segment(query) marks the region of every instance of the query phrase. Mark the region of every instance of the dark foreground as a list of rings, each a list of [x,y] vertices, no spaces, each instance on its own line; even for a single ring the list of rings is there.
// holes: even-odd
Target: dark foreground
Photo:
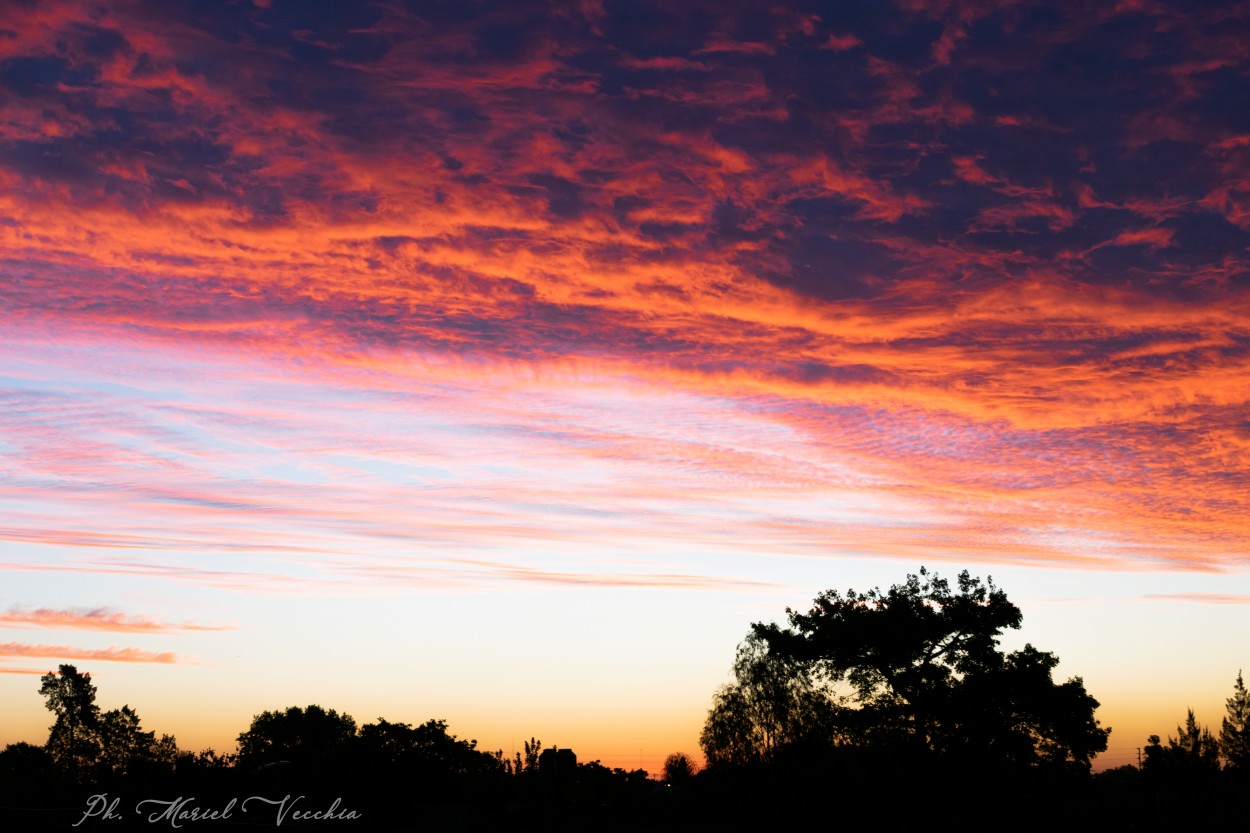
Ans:
[[[1161,777],[1129,767],[1090,776],[1082,773],[998,773],[935,767],[921,771],[877,765],[848,770],[814,767],[705,771],[674,785],[646,778],[643,774],[586,766],[558,778],[508,776],[474,784],[433,783],[375,773],[300,773],[283,766],[255,772],[229,767],[157,778],[125,777],[80,786],[39,773],[4,773],[0,799],[3,829],[18,831],[245,830],[348,831],[722,831],[821,828],[928,826],[957,830],[1184,831],[1244,829],[1250,788],[1231,773]]]

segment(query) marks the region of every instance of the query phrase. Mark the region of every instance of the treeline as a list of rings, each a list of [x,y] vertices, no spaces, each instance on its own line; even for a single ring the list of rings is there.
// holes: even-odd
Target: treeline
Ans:
[[[223,754],[210,748],[194,753],[179,748],[174,737],[143,731],[138,714],[128,706],[104,712],[96,704],[97,690],[89,675],[70,664],[44,676],[40,690],[55,718],[46,744],[12,743],[0,753],[0,812],[32,829],[61,826],[103,830],[152,829],[152,824],[189,828],[199,824],[280,824],[284,829],[401,830],[547,829],[588,825],[605,829],[652,819],[661,786],[644,771],[605,767],[598,761],[578,762],[569,750],[547,749],[533,737],[511,758],[451,734],[444,720],[415,725],[381,720],[359,726],[351,715],[315,705],[263,712],[238,736],[237,751]]]
[[[133,708],[100,711],[91,677],[68,664],[42,678],[40,691],[55,717],[46,745],[12,744],[0,753],[0,808],[19,828],[151,829],[151,822],[266,825],[323,830],[751,830],[803,825],[959,828],[963,830],[1210,830],[1243,828],[1250,788],[1250,695],[1239,672],[1218,733],[1202,725],[1192,711],[1166,740],[1151,735],[1142,748],[1140,764],[1093,774],[1091,765],[1112,732],[1095,718],[1099,704],[1079,678],[1053,679],[1058,657],[1029,645],[1010,653],[998,649],[1002,630],[1021,627],[1021,611],[992,583],[961,573],[954,584],[924,570],[887,590],[824,592],[807,612],[788,610],[789,626],[756,623],[738,649],[730,681],[715,692],[701,738],[705,767],[686,754],[672,754],[659,777],[577,761],[569,750],[546,749],[533,737],[511,757],[454,736],[440,719],[416,725],[379,720],[360,726],[350,715],[313,705],[257,714],[231,753],[180,751],[174,737],[145,732]],[[145,799],[167,802],[136,811]]]

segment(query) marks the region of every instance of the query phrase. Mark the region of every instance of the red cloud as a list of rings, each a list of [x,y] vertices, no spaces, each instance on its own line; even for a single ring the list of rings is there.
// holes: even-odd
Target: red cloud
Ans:
[[[1144,245],[1156,249],[1166,248],[1173,245],[1174,234],[1171,229],[1156,227],[1138,230],[1122,232],[1106,245],[1117,246]]]

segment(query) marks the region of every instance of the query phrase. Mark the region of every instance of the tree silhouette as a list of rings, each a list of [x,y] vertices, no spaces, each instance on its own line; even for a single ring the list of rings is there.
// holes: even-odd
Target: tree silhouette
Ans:
[[[791,661],[815,663],[831,681],[848,683],[854,692],[854,716],[867,742],[895,741],[919,754],[936,753],[992,763],[1072,765],[1087,771],[1092,757],[1105,749],[1109,730],[1100,727],[1093,714],[1099,703],[1086,692],[1079,676],[1057,685],[1050,676],[1058,658],[1031,646],[1004,656],[997,644],[1003,628],[1020,628],[1022,615],[990,578],[984,583],[962,571],[953,590],[947,581],[923,569],[885,592],[827,591],[817,596],[808,614],[788,609],[790,629],[756,623],[754,633],[769,644],[771,654]]]
[[[1233,696],[1226,701],[1227,713],[1223,720],[1219,741],[1220,750],[1228,767],[1245,774],[1250,774],[1250,694],[1243,681],[1240,670],[1234,686]]]
[[[523,741],[524,754],[520,751],[515,752],[515,760],[509,763],[508,767],[512,774],[519,776],[523,774],[530,776],[536,776],[538,772],[538,763],[542,748],[542,742],[532,737],[527,741]]]
[[[1151,735],[1144,750],[1143,767],[1149,772],[1182,779],[1214,773],[1220,769],[1219,757],[1220,747],[1210,730],[1198,723],[1193,710],[1188,708],[1185,723],[1177,726],[1177,737],[1169,736],[1166,747],[1161,743],[1158,735]]]
[[[1189,708],[1184,726],[1178,726],[1177,738],[1169,737],[1169,748],[1176,760],[1185,762],[1187,766],[1197,769],[1214,771],[1219,769],[1219,747],[1210,730],[1197,722],[1193,710]]]
[[[363,773],[367,774],[372,786],[389,792],[432,801],[446,801],[453,797],[481,799],[499,791],[505,777],[505,765],[501,752],[489,753],[478,749],[476,740],[461,740],[448,732],[444,720],[430,720],[419,726],[389,722],[379,717],[377,722],[363,726],[355,742],[356,750],[354,757]]]
[[[151,745],[149,758],[152,762],[170,769],[174,768],[178,759],[182,757],[193,756],[192,752],[179,750],[174,736],[163,733],[158,740],[154,740]],[[212,750],[207,750],[210,754]]]
[[[102,714],[99,721],[101,748],[100,766],[107,772],[117,775],[125,775],[144,765],[155,760],[155,748],[157,743],[153,732],[143,732],[140,727],[140,719],[134,710],[125,704],[121,709],[111,710]]]
[[[248,730],[238,736],[240,766],[251,767],[284,761],[300,767],[312,767],[336,760],[356,734],[356,723],[352,717],[314,704],[304,708],[290,707],[284,711],[267,711],[255,716]]]
[[[398,769],[424,773],[424,777],[458,777],[499,772],[503,769],[502,757],[477,749],[477,740],[461,740],[447,731],[447,723],[442,720],[430,720],[419,726],[401,723],[391,723],[379,717],[378,722],[362,726],[359,736],[359,746],[362,757],[374,764]]]
[[[58,799],[58,795],[64,787],[66,771],[55,762],[46,748],[23,742],[9,744],[0,753],[0,803],[7,807],[27,805],[31,802],[45,806]],[[19,829],[10,819],[6,821],[6,829]]]
[[[154,732],[141,731],[139,715],[128,705],[102,713],[95,701],[97,691],[89,673],[79,673],[74,665],[60,665],[59,672],[46,674],[41,679],[40,693],[47,698],[47,708],[57,714],[57,720],[51,728],[46,748],[54,761],[75,780],[90,774],[122,776],[159,764],[172,771],[178,752],[175,739],[166,734],[157,742]]]
[[[769,651],[767,642],[759,634],[751,633],[738,647],[733,668],[734,680],[718,689],[699,741],[709,764],[745,765],[770,762],[785,747],[831,736],[836,706],[822,686],[814,679],[809,665]]]
[[[40,694],[47,698],[46,707],[57,716],[51,728],[46,748],[53,760],[75,779],[97,763],[102,753],[100,712],[95,702],[96,690],[89,673],[79,673],[74,665],[61,664],[58,672],[51,672],[41,677]]]
[[[670,755],[666,758],[663,769],[664,780],[671,786],[682,786],[689,782],[697,772],[698,767],[690,757],[684,753],[678,752]]]

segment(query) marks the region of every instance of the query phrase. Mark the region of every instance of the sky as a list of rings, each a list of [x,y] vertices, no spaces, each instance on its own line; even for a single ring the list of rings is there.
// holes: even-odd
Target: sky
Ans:
[[[258,712],[315,703],[367,722],[447,719],[450,731],[510,755],[531,737],[609,765],[656,770],[676,750],[698,755],[698,731],[752,621],[779,621],[826,589],[887,587],[920,568],[993,577],[1025,615],[1003,648],[1031,643],[1060,657],[1057,677],[1082,676],[1112,734],[1100,767],[1131,762],[1149,734],[1174,732],[1189,706],[1216,732],[1236,674],[1250,658],[1250,3],[975,0],[807,2],[174,0],[85,2],[7,0],[0,32],[0,742],[44,742],[50,722],[37,677],[65,661],[93,674],[104,709],[130,704],[148,729],[225,752]]]

